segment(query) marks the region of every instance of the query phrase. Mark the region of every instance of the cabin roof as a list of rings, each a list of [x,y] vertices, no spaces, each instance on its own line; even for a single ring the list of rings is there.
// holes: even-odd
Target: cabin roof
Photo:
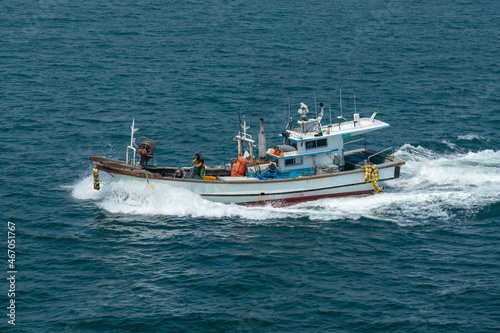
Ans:
[[[345,138],[359,135],[384,128],[389,127],[390,125],[381,121],[377,120],[370,121],[370,118],[361,118],[356,127],[354,127],[354,121],[346,121],[341,124],[340,129],[338,124],[334,124],[322,126],[322,130],[305,133],[301,133],[297,130],[286,130],[289,135],[287,139],[294,142],[300,142],[313,141],[331,137],[336,137],[341,136]],[[278,137],[284,138],[283,134],[279,134]],[[314,136],[321,132],[322,136]],[[329,130],[330,134],[327,134]]]

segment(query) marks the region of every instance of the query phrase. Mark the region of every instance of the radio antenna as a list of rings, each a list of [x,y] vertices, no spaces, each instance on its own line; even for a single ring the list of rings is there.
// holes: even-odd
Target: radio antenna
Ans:
[[[354,106],[354,113],[357,113],[356,108],[356,103],[355,92],[353,80],[352,69],[350,69],[351,76],[351,80],[353,92]]]
[[[235,139],[238,143],[238,156],[242,156],[242,140],[243,142],[242,133],[242,126],[240,112],[240,106],[238,106],[239,127],[239,129],[238,134]]]
[[[314,90],[313,88],[314,94],[314,102],[315,106],[316,118],[318,117],[318,113],[316,99],[316,86],[315,88],[316,84],[315,79],[314,77]]]
[[[342,106],[342,97],[341,90],[342,92],[341,87],[341,74],[339,70],[339,86],[340,102],[340,106],[341,118],[343,114],[342,111],[343,113]]]
[[[353,91],[354,105],[355,113],[357,113],[356,108],[356,100],[355,93],[354,84],[353,87]]]
[[[291,80],[290,67],[289,70],[288,86],[289,98],[288,105],[289,117],[289,122],[291,122]]]
[[[339,131],[341,128],[341,124],[342,120],[347,120],[343,117],[342,102],[341,85],[341,74],[339,70],[339,84],[340,102],[340,109],[341,115],[339,116],[337,116],[338,121]]]
[[[240,106],[238,106],[238,107],[237,111],[238,109],[239,124],[239,134],[241,137],[241,130],[242,126],[240,112]]]

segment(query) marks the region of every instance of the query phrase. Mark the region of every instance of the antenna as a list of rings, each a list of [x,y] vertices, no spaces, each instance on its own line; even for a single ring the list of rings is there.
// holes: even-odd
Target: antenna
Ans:
[[[290,70],[290,66],[289,68],[289,78],[288,83],[289,101],[288,105],[289,117],[288,116],[289,120],[288,126],[291,128],[292,119],[291,114],[291,82],[290,75],[291,77]]]
[[[238,106],[238,110],[239,122],[239,134],[241,137],[241,127],[242,127],[241,123],[240,108],[242,106]]]
[[[331,109],[331,105],[329,105],[329,111],[330,121],[330,125],[332,122],[332,118]]]
[[[240,110],[240,106],[238,106],[239,127],[239,129],[238,136],[234,139],[236,139],[238,143],[238,156],[242,156],[242,135],[241,131],[242,127],[241,121]]]
[[[339,71],[339,85],[340,101],[340,108],[341,118],[342,116],[342,101],[341,86],[341,75]]]
[[[316,99],[316,89],[315,84],[316,86],[315,77],[314,80],[314,100],[315,106],[316,118],[318,117],[318,113]]]
[[[357,113],[356,108],[356,102],[355,93],[354,84],[353,86],[353,90],[354,104],[355,113]]]
[[[315,107],[316,117],[318,117],[318,113],[316,99],[316,89],[314,86],[314,99]]]
[[[339,131],[341,128],[341,121],[343,120],[347,120],[343,117],[342,102],[341,85],[341,75],[339,70],[339,84],[340,102],[340,109],[341,115],[339,116],[337,116],[338,121]]]
[[[246,130],[250,128],[250,126],[246,126],[246,116],[244,116],[243,119],[244,123],[243,121],[243,130],[244,130],[243,134],[243,138],[246,139],[247,137],[247,135]]]
[[[291,118],[291,80],[290,76],[291,76],[290,72],[290,68],[289,67],[289,72],[288,85],[289,99],[288,108],[289,114],[289,118]]]
[[[356,103],[355,92],[353,80],[352,69],[350,69],[351,76],[351,80],[353,92],[354,106],[355,112],[353,113],[357,113],[356,108]]]

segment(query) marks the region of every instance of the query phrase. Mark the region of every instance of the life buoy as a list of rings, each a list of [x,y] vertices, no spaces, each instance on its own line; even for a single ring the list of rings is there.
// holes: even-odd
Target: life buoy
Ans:
[[[235,164],[233,165],[231,173],[231,177],[238,177],[245,176],[246,170],[246,164],[250,163],[248,162],[250,161],[246,159],[241,156],[240,156]]]

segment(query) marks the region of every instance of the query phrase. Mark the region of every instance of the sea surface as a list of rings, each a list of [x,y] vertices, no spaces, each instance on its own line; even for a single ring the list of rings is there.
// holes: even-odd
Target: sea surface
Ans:
[[[0,141],[2,145],[0,244],[0,331],[43,332],[500,332],[500,2],[496,0],[350,1],[161,1],[157,0],[129,1],[5,0],[0,3]],[[208,167],[221,166],[238,152],[232,139],[238,132],[238,107],[250,126],[249,133],[257,138],[259,119],[264,117],[269,146],[277,144],[290,114],[296,121],[300,101],[313,110],[321,101],[326,105],[325,120],[339,116],[341,87],[343,116],[351,120],[355,108],[364,118],[378,108],[378,118],[392,127],[365,136],[372,149],[394,148],[396,156],[406,161],[399,179],[384,183],[384,193],[366,197],[327,199],[282,208],[227,205],[205,201],[192,193],[158,185],[152,190],[143,182],[110,182],[111,177],[101,172],[101,191],[93,191],[91,154],[124,160],[133,118],[139,135],[157,141],[156,164],[189,167],[195,151],[203,154]],[[8,243],[15,239],[15,257],[8,263]],[[15,271],[14,292],[11,284],[9,271]],[[15,300],[14,322],[8,307]],[[15,226],[14,237],[7,227]]]

